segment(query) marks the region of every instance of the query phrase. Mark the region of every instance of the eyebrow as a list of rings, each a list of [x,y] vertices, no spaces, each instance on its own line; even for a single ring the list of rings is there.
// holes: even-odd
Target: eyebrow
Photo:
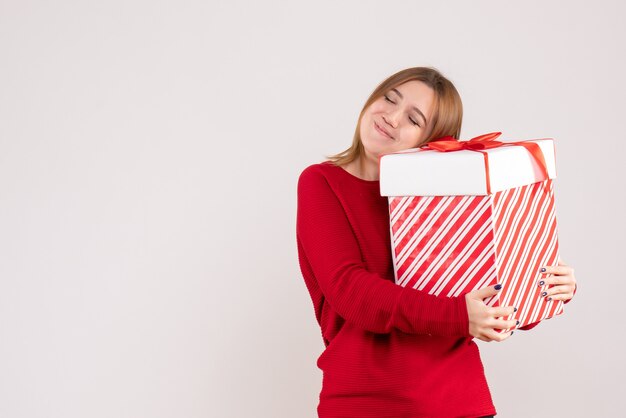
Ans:
[[[412,109],[416,111],[424,120],[425,125],[428,124],[427,120],[423,113],[415,106],[413,106]],[[404,98],[402,94],[395,88],[390,89],[393,91],[402,99]]]

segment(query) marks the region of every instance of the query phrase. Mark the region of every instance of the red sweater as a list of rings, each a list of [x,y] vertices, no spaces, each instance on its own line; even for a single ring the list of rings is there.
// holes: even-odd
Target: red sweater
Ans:
[[[416,289],[395,285],[391,251],[387,197],[380,196],[380,182],[361,179],[327,161],[304,168],[298,181],[297,220],[296,230],[300,268],[312,301],[326,348],[317,360],[317,365],[324,373],[317,411],[320,418],[356,418],[479,417],[496,413],[485,376],[477,345],[470,334],[467,309],[464,295],[452,298],[432,295]],[[523,328],[531,329],[536,323]]]

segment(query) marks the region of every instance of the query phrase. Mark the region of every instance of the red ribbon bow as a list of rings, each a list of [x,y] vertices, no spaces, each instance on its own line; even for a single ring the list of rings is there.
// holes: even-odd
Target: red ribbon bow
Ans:
[[[493,132],[478,136],[466,141],[459,141],[451,136],[447,136],[436,139],[419,148],[433,150],[443,152],[447,152],[463,150],[469,150],[483,153],[486,175],[487,194],[491,194],[488,158],[488,154],[480,150],[508,146],[522,146],[527,149],[538,164],[543,176],[543,180],[548,179],[549,177],[545,160],[542,150],[537,143],[524,141],[507,142],[495,141],[501,134],[501,132]]]
[[[498,141],[493,140],[500,136],[502,132],[493,132],[478,136],[466,141],[459,141],[451,136],[447,136],[436,139],[424,145],[422,148],[429,148],[444,152],[462,150],[460,149],[475,150],[493,148],[501,146],[505,143]]]

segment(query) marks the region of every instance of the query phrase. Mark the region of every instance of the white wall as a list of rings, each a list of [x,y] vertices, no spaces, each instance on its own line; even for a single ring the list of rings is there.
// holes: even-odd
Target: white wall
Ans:
[[[623,18],[626,8],[620,1],[429,2],[403,1],[282,2],[278,1],[0,1],[0,417],[119,417],[314,417],[322,376],[315,363],[324,346],[299,269],[295,237],[296,182],[301,169],[349,146],[361,107],[376,84],[403,67],[436,66],[457,85],[465,104],[463,138],[498,130],[506,140],[553,136],[558,142],[556,192],[561,254],[576,270],[579,289],[564,315],[501,343],[478,342],[499,417],[614,416],[622,414],[625,362],[621,354],[626,339],[622,317],[624,235],[624,100],[626,96]]]

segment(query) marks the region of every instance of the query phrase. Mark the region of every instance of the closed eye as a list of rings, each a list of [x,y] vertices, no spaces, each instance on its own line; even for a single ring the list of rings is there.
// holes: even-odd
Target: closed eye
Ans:
[[[410,118],[409,117],[410,122],[414,125],[420,127],[421,127],[417,122]],[[387,95],[384,95],[385,100],[390,103],[394,104],[396,103],[389,99]]]

